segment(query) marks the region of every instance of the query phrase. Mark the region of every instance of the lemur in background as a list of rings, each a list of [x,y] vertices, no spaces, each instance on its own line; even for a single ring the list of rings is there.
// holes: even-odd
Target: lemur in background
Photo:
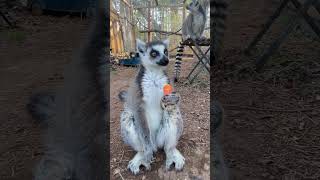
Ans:
[[[27,107],[32,116],[46,125],[44,142],[45,148],[45,152],[37,166],[34,173],[34,180],[102,180],[106,179],[107,171],[106,164],[106,144],[105,140],[108,127],[106,124],[107,102],[108,89],[106,87],[108,73],[107,62],[107,46],[109,43],[107,36],[108,31],[107,26],[109,21],[107,17],[108,1],[102,0],[97,0],[97,12],[95,21],[88,40],[80,51],[66,68],[64,74],[65,79],[63,87],[56,93],[40,93],[32,95]]]
[[[135,79],[131,84],[128,90],[119,93],[119,97],[124,103],[124,110],[122,111],[120,119],[121,123],[121,134],[125,143],[131,146],[137,152],[133,159],[128,163],[128,169],[135,174],[139,173],[141,165],[145,166],[147,170],[151,168],[150,165],[153,159],[153,153],[157,152],[158,148],[164,147],[166,155],[166,169],[169,169],[172,164],[175,163],[175,169],[180,170],[184,167],[185,160],[181,153],[176,148],[177,142],[182,133],[182,129],[183,125],[181,115],[177,105],[180,98],[178,94],[174,93],[170,95],[164,96],[163,89],[164,85],[169,83],[169,79],[165,71],[169,62],[168,52],[169,40],[159,41],[154,41],[147,44],[137,39],[137,50],[142,63]]]
[[[227,3],[223,0],[193,0],[187,7],[190,13],[184,22],[182,26],[182,42],[190,38],[197,41],[203,39],[202,35],[204,31],[207,18],[206,19],[206,15],[210,5],[213,9],[210,10],[211,18],[210,27],[214,29],[212,30],[213,34],[213,46],[211,47],[213,50],[215,59],[218,58],[222,43],[222,39],[224,35],[225,27],[225,22],[227,10]],[[175,63],[174,72],[174,82],[178,82],[181,70],[182,59],[184,48],[184,46],[180,44],[177,49],[176,59]]]
[[[186,40],[190,38],[193,40],[201,40],[205,38],[201,36],[203,33],[205,28],[205,24],[207,19],[207,11],[208,7],[206,7],[204,3],[202,3],[198,0],[192,0],[192,2],[186,6],[186,9],[190,12],[186,19],[183,23],[182,28],[182,40]],[[207,0],[206,1],[203,2],[207,2]]]
[[[198,41],[204,39],[202,35],[204,31],[207,18],[207,11],[208,7],[204,5],[204,3],[201,4],[199,0],[192,0],[192,2],[186,6],[186,9],[189,10],[189,14],[185,20],[182,25],[182,41],[184,41],[188,39],[192,39],[194,41]],[[174,81],[177,82],[180,74],[181,65],[182,61],[182,57],[184,49],[184,44],[183,46],[180,41],[180,43],[177,49],[176,59],[175,63],[174,72]],[[209,1],[205,0],[205,3]]]

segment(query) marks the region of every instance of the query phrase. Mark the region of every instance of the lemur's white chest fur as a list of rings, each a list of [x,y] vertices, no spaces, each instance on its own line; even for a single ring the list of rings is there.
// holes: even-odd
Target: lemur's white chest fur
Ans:
[[[151,135],[155,135],[155,134],[159,128],[163,113],[163,109],[161,107],[160,103],[161,99],[163,96],[163,87],[167,82],[168,84],[168,79],[167,77],[162,70],[157,70],[153,71],[147,70],[146,71],[142,79],[142,85],[143,97],[145,113],[149,128],[151,131]]]

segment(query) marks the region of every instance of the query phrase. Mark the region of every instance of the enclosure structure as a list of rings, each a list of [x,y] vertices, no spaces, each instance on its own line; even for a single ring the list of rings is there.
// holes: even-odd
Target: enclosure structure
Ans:
[[[110,5],[111,9],[110,30],[112,51],[115,55],[120,54],[128,54],[131,52],[135,51],[135,39],[138,38],[147,42],[155,40],[170,38],[170,44],[169,51],[173,52],[181,40],[181,30],[182,24],[188,13],[185,7],[191,1],[181,0],[153,0],[149,1],[141,0],[112,0]],[[209,26],[210,18],[209,11],[207,15],[208,19],[206,27],[210,27]],[[209,28],[206,28],[205,36],[209,38]],[[188,47],[185,52],[187,54],[191,54],[191,51]]]
[[[111,7],[110,12],[110,48],[112,51],[112,53],[120,53],[124,51],[123,42],[123,32],[122,27],[120,23],[119,16],[114,10],[113,7]]]
[[[130,1],[124,0],[120,0],[118,1],[110,1],[110,48],[112,49],[112,53],[118,55],[118,56],[129,55],[129,52],[133,52],[135,48],[135,44],[134,39],[135,39],[134,28],[134,24],[132,23],[133,19],[132,5]]]

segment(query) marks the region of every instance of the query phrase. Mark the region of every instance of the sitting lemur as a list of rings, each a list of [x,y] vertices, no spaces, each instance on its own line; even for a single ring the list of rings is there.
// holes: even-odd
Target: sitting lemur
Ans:
[[[127,91],[123,91],[119,93],[119,97],[124,103],[124,109],[121,114],[121,132],[124,142],[133,148],[137,153],[129,163],[128,167],[132,173],[137,174],[140,170],[139,166],[143,165],[148,171],[151,167],[150,165],[153,160],[153,153],[157,152],[158,148],[163,148],[166,155],[166,161],[165,165],[168,170],[174,162],[176,170],[181,170],[185,163],[185,159],[176,147],[183,130],[183,123],[179,107],[180,96],[176,93],[172,93],[168,95],[164,95],[163,86],[169,83],[169,79],[165,71],[169,62],[168,55],[169,40],[159,41],[155,41],[147,43],[137,40],[137,49],[142,63],[136,77]]]

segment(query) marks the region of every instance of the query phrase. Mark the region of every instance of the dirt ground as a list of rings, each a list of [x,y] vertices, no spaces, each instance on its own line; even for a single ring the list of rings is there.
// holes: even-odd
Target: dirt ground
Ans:
[[[41,129],[37,122],[34,121],[27,112],[25,106],[30,95],[38,89],[53,89],[63,81],[62,73],[64,65],[71,60],[73,50],[78,47],[81,41],[85,34],[87,26],[87,21],[82,21],[77,17],[65,17],[49,16],[33,17],[27,12],[22,12],[17,15],[19,28],[15,30],[0,29],[0,64],[0,80],[1,84],[0,89],[0,102],[1,106],[0,113],[0,143],[0,179],[15,179],[26,180],[32,178],[33,167],[38,159],[43,153],[43,149],[40,141],[41,135]]]
[[[273,179],[277,180],[302,179],[320,179],[320,153],[319,116],[320,97],[319,74],[320,70],[319,57],[320,42],[312,40],[298,32],[292,34],[270,61],[261,73],[257,73],[251,70],[258,51],[254,51],[252,56],[244,56],[242,52],[244,48],[260,29],[267,18],[273,11],[277,4],[272,1],[241,0],[231,2],[222,60],[217,67],[213,68],[214,77],[211,82],[213,87],[211,91],[224,106],[226,114],[224,123],[222,127],[222,144],[231,175],[236,180],[258,180]],[[0,29],[0,80],[2,84],[0,88],[0,143],[0,179],[7,179],[14,180],[31,179],[32,168],[43,153],[43,148],[40,142],[41,134],[41,128],[26,112],[25,105],[30,94],[40,88],[53,88],[61,83],[63,79],[62,74],[63,67],[71,58],[73,49],[79,47],[79,43],[84,39],[88,22],[77,17],[63,16],[46,16],[34,17],[25,12],[21,12],[18,23],[20,28],[13,30]],[[182,98],[181,107],[182,115],[185,121],[185,130],[178,147],[186,158],[186,166],[184,171],[178,173],[174,171],[164,172],[163,168],[164,160],[164,152],[159,152],[150,172],[144,173],[136,177],[132,176],[126,169],[128,161],[133,157],[134,153],[131,149],[123,144],[119,135],[119,114],[122,109],[122,105],[117,98],[117,93],[126,88],[137,68],[116,67],[111,73],[111,162],[111,179],[157,179],[161,178],[182,179],[186,178],[195,179],[208,179],[209,171],[209,80],[204,76],[193,85],[183,83],[177,83],[176,87]],[[277,22],[271,33],[267,34],[268,38],[264,38],[264,46],[279,34],[279,30],[284,27],[287,20],[285,16]],[[183,64],[184,68],[183,77],[185,78],[192,65],[196,61],[189,60]],[[173,70],[171,61],[169,69]]]

